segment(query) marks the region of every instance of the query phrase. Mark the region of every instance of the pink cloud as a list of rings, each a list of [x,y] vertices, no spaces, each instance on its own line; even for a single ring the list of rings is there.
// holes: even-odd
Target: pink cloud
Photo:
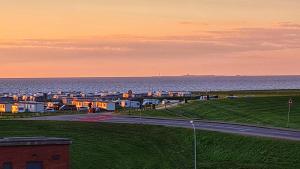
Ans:
[[[130,65],[144,70],[144,73],[156,70],[178,72],[186,73],[185,70],[195,74],[201,74],[201,72],[212,74],[230,74],[237,70],[230,68],[235,67],[241,71],[241,74],[249,72],[258,73],[268,72],[278,66],[278,73],[288,70],[295,72],[295,64],[299,64],[300,41],[300,28],[281,26],[271,28],[241,28],[224,31],[210,31],[198,33],[194,35],[178,36],[143,37],[129,36],[99,37],[80,39],[29,39],[11,42],[4,42],[0,43],[0,59],[9,66],[14,65],[39,65],[42,63],[47,63],[47,65],[56,66],[64,70],[64,65],[72,65],[72,67],[79,65],[85,65],[83,72],[93,69],[113,70],[119,72],[126,70],[131,71]],[[165,67],[170,65],[179,68],[175,70],[171,68],[164,70]],[[220,68],[217,70],[212,69],[215,66]],[[87,65],[93,65],[93,68],[88,68]],[[284,60],[285,65],[281,65],[283,58]],[[128,68],[121,68],[126,64]]]
[[[300,28],[300,24],[296,24],[291,22],[281,22],[280,21],[279,26],[283,27],[294,28]]]

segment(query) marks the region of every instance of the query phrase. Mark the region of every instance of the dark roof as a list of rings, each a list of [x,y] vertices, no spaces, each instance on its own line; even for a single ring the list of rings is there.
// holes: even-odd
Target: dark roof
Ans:
[[[3,146],[27,146],[44,145],[68,145],[72,143],[70,139],[63,138],[47,137],[7,137],[5,138],[0,138],[0,147]]]

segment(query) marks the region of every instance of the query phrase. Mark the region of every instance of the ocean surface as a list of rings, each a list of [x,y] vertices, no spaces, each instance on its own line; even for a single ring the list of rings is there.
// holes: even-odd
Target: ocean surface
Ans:
[[[217,91],[240,90],[256,90],[279,89],[300,89],[300,76],[261,76],[257,77],[235,76],[230,77],[224,76],[181,76],[179,77],[143,77],[109,78],[52,78],[30,79],[0,79],[0,93],[29,93],[40,92],[63,91],[72,91],[95,92],[105,91],[114,92],[124,92],[130,89],[137,93],[146,92],[150,90],[179,91]]]

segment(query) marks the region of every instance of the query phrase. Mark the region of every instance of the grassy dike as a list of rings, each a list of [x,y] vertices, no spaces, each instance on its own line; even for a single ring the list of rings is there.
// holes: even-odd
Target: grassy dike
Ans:
[[[63,122],[36,121],[0,121],[0,137],[17,136],[50,136],[71,138],[74,141],[71,147],[72,161],[72,169],[149,169],[188,169],[193,168],[193,133],[191,129],[172,128],[157,126],[146,126],[119,124],[99,123]],[[281,140],[274,140],[265,138],[251,137],[203,131],[197,131],[198,143],[198,162],[199,168],[214,169],[295,169],[300,168],[300,142]]]
[[[267,126],[280,127],[286,127],[287,123],[288,103],[289,98],[292,98],[294,102],[291,109],[290,118],[290,128],[300,129],[300,96],[262,96],[258,97],[242,97],[235,99],[224,99],[205,101],[195,101],[172,108],[164,110],[148,110],[142,111],[142,116],[178,117],[176,118],[194,118],[204,120],[222,121],[229,122],[233,122],[250,124]],[[131,111],[129,112],[121,112],[121,114],[139,115],[140,112]]]
[[[56,112],[51,112],[35,113],[28,113],[30,112],[22,113],[9,113],[11,112],[7,113],[0,113],[0,120],[11,120],[19,118],[30,118],[34,117],[49,116],[53,116],[66,115],[83,114],[86,112],[70,111],[58,111]]]

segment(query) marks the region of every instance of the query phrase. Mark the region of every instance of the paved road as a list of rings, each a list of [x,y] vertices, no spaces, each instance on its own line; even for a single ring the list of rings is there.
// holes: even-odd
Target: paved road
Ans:
[[[172,119],[150,118],[144,118],[125,116],[106,114],[85,114],[81,115],[69,115],[53,116],[49,116],[28,118],[24,120],[40,120],[63,121],[70,121],[93,122],[106,122],[117,123],[138,124],[143,124],[156,125],[167,126],[189,128],[193,128],[189,120],[179,119],[180,120]],[[195,125],[197,129],[205,130],[222,132],[227,133],[233,133],[237,134],[246,135],[266,137],[281,139],[294,140],[300,141],[300,131],[294,131],[282,129],[270,128],[259,127],[243,125],[214,122],[194,121]]]

